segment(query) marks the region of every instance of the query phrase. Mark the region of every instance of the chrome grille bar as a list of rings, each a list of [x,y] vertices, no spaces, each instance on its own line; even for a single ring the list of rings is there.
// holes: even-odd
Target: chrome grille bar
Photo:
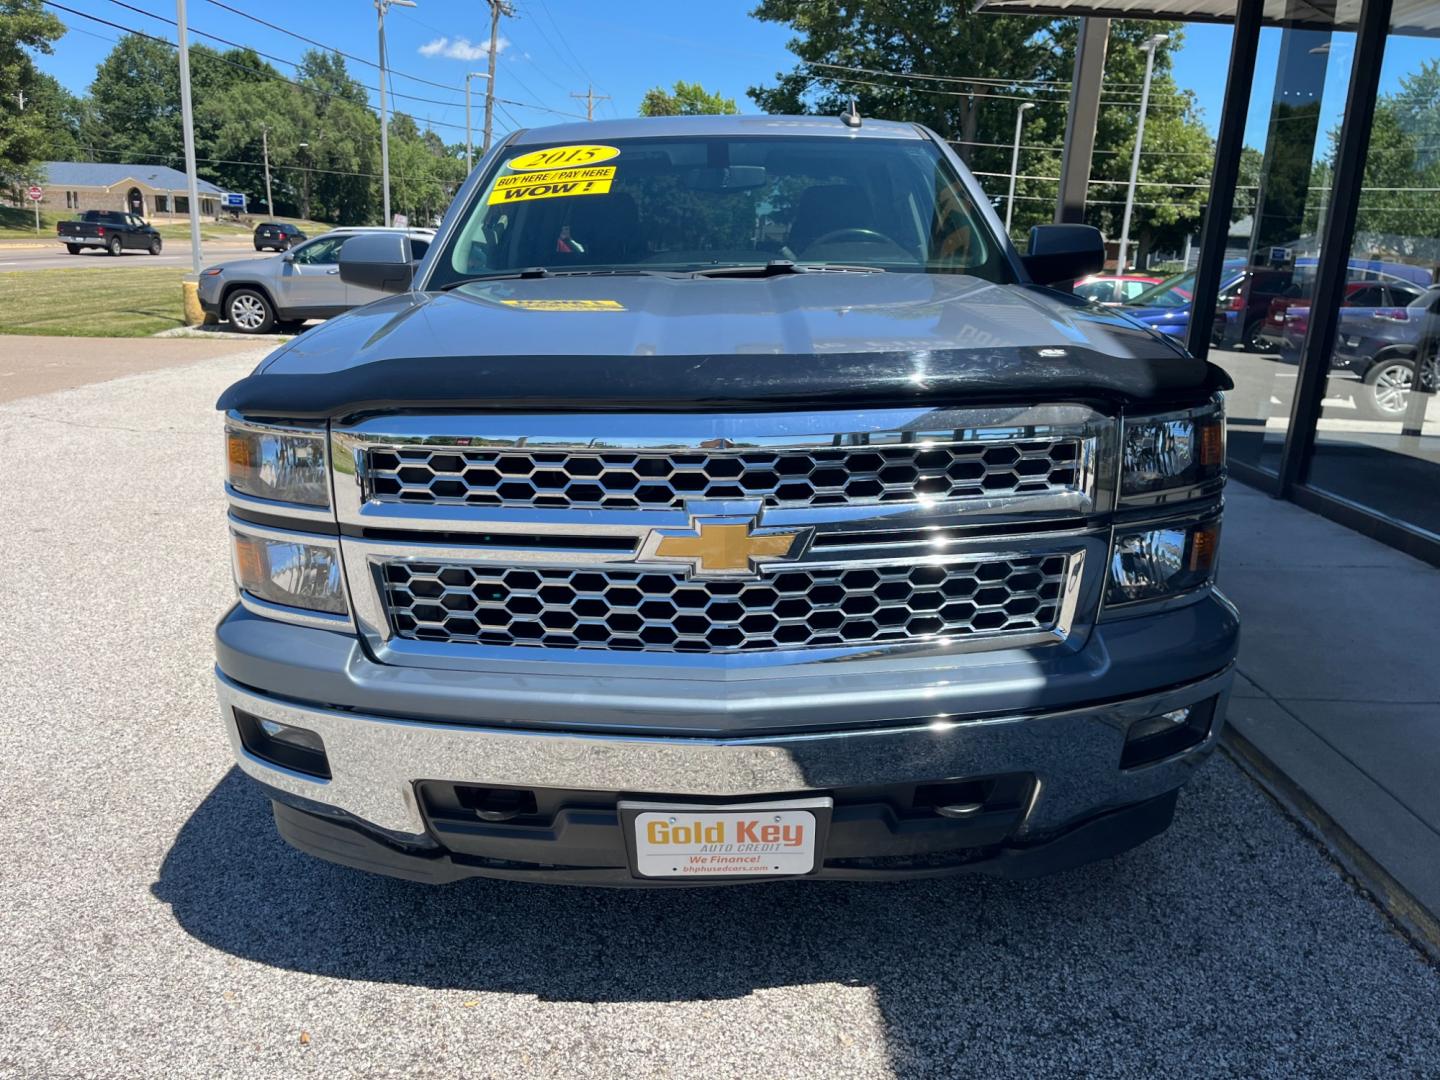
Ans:
[[[552,451],[457,447],[393,446],[369,448],[364,457],[363,476],[372,498],[389,502],[531,508],[636,510],[681,508],[690,499],[759,499],[764,507],[818,507],[1039,495],[1078,490],[1082,443],[1074,437],[795,449],[711,449],[668,452],[615,450]]]
[[[997,555],[974,560],[847,566],[781,566],[751,581],[691,580],[674,571],[529,566],[518,568],[471,562],[396,559],[380,566],[387,615],[395,637],[428,642],[573,649],[714,653],[909,642],[940,638],[1043,638],[1067,633],[1070,614],[1067,602],[1078,579],[1079,554]]]

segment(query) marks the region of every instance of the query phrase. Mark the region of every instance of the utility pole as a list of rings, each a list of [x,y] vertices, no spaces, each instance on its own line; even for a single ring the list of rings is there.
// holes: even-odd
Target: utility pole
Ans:
[[[513,11],[507,0],[488,0],[491,17],[488,48],[487,87],[485,104],[481,155],[488,153],[492,142],[495,80],[497,52],[498,28],[501,15],[512,15]]]
[[[594,105],[596,101],[610,100],[610,95],[596,95],[592,84],[587,84],[587,92],[583,94],[572,92],[569,96],[576,99],[586,101],[586,121],[594,121]]]
[[[390,226],[391,220],[388,139],[388,118],[386,98],[386,53],[384,23],[385,13],[391,5],[413,8],[417,6],[414,0],[373,0],[377,11],[379,64],[379,80],[378,87],[381,125],[383,216],[383,225]]]
[[[1146,53],[1146,64],[1140,105],[1136,139],[1132,160],[1117,261],[1117,273],[1124,273],[1127,263],[1129,235],[1149,97],[1155,53],[1158,46],[1168,40],[1169,34],[1156,34],[1146,40],[1142,46]]]
[[[176,0],[178,56],[179,60],[183,141],[187,178],[192,264],[193,272],[199,274],[202,268],[202,255],[199,216],[199,201],[194,140],[187,30],[186,0]]]
[[[273,204],[271,192],[271,180],[268,153],[268,125],[262,124],[262,149],[264,168],[267,209],[268,216],[274,218]]]
[[[467,175],[473,170],[473,144],[471,114],[471,79],[478,78],[490,79],[487,73],[468,72],[465,77],[465,118],[466,140],[466,161]]]
[[[1012,151],[1012,159],[1005,222],[1006,233],[1009,234],[1012,222],[1023,120],[1025,112],[1034,107],[1034,102],[1024,102],[1018,106],[1017,110]]]

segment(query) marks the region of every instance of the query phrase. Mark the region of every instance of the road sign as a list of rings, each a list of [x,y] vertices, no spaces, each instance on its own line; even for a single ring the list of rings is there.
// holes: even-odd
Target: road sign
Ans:
[[[28,197],[31,201],[38,202],[42,200],[43,196],[43,191],[38,185],[30,185],[27,190]]]

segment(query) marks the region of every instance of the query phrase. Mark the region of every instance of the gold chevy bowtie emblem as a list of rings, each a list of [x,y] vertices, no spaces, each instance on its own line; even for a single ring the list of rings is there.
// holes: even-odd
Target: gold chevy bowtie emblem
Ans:
[[[641,557],[690,562],[696,576],[744,576],[753,574],[757,563],[796,555],[804,530],[786,531],[780,530],[755,532],[753,520],[730,523],[695,522],[691,531],[685,533],[656,530]]]

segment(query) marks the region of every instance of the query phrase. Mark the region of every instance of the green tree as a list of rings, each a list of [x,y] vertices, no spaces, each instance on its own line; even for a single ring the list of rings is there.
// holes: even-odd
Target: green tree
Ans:
[[[42,132],[40,155],[46,160],[86,160],[86,154],[79,136],[85,109],[85,102],[68,91],[55,78],[38,71],[30,91],[26,95],[26,112],[33,111]]]
[[[750,87],[749,94],[767,112],[839,113],[853,94],[862,115],[923,123],[951,141],[1003,212],[1017,110],[1025,104],[1013,229],[1017,236],[1053,216],[1078,22],[975,13],[965,0],[761,0],[754,16],[791,25],[798,34],[788,45],[804,62],[792,72],[779,74],[775,86]],[[1086,220],[1118,239],[1145,63],[1141,42],[1158,31],[1172,35],[1157,49],[1131,236],[1144,251],[1157,244],[1179,244],[1200,222],[1212,165],[1212,144],[1190,95],[1179,90],[1171,74],[1171,55],[1182,40],[1179,23],[1112,21]]]
[[[840,113],[852,94],[862,115],[918,121],[959,142],[957,149],[967,161],[973,161],[976,142],[1009,143],[1013,121],[1013,92],[989,84],[991,80],[1008,80],[1030,76],[1042,59],[1043,45],[1038,39],[1050,22],[1029,17],[974,14],[970,0],[762,0],[751,14],[762,20],[791,25],[798,35],[786,44],[803,62],[792,72],[778,74],[775,87],[751,87],[747,93],[766,113]],[[943,82],[898,78],[874,72],[956,75],[956,80]]]
[[[317,216],[341,224],[361,224],[376,220],[380,213],[379,172],[379,124],[377,115],[369,109],[365,87],[349,74],[343,55],[310,50],[301,57],[297,80],[307,88],[314,108],[316,127],[301,158],[300,186],[302,202],[310,211],[303,216]]]
[[[647,91],[640,105],[639,114],[646,117],[684,115],[735,114],[739,111],[735,100],[716,92],[707,92],[699,82],[690,83],[680,80],[675,83],[672,91],[667,91],[661,87],[655,87]]]
[[[30,53],[35,52],[48,54],[65,29],[62,22],[43,8],[40,0],[0,0],[0,187],[15,188],[27,181],[39,178],[35,175],[36,163],[48,155],[47,145],[53,133],[46,113],[36,99],[46,93]]]

